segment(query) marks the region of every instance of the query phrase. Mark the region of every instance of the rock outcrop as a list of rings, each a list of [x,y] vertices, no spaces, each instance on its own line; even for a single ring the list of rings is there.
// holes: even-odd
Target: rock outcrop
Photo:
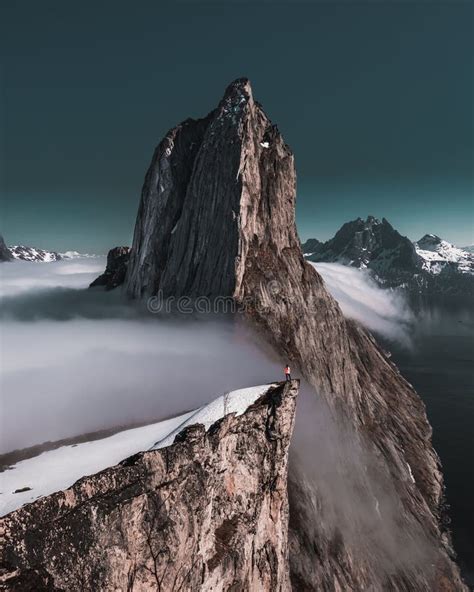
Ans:
[[[292,360],[320,396],[353,427],[377,460],[378,470],[388,477],[399,501],[399,523],[408,530],[415,521],[426,533],[433,552],[434,561],[419,565],[415,576],[389,568],[382,585],[391,590],[462,590],[457,568],[450,558],[448,538],[442,527],[443,481],[439,460],[431,444],[431,430],[422,401],[371,337],[355,323],[345,319],[317,272],[304,260],[295,225],[296,178],[293,154],[255,99],[247,79],[239,79],[230,85],[217,109],[201,120],[189,120],[170,131],[156,150],[144,184],[125,284],[130,297],[146,297],[160,293],[165,297],[231,297],[245,309],[246,318],[263,333],[284,359]],[[313,512],[311,525],[307,520],[293,525],[295,553],[292,560],[292,578],[297,590],[379,589],[380,581],[373,578],[373,557],[369,549],[354,562],[354,542],[346,538],[344,532],[333,533],[336,543],[326,538],[322,548],[317,513]],[[332,566],[343,566],[347,587],[341,587]],[[368,475],[366,489],[372,491]]]
[[[2,262],[9,261],[13,259],[13,257],[10,252],[4,241],[3,236],[0,235],[0,262]]]
[[[228,415],[214,424],[207,432],[201,424],[186,427],[169,447],[137,454],[116,466],[80,480],[69,489],[43,498],[8,515],[0,521],[5,543],[2,547],[0,589],[12,591],[147,591],[268,590],[284,592],[289,591],[287,470],[288,450],[293,427],[298,381],[272,387],[240,416]]]
[[[107,291],[115,288],[123,283],[125,278],[130,254],[130,247],[120,246],[112,249],[108,252],[106,268],[104,272],[91,283],[89,287],[103,286]]]

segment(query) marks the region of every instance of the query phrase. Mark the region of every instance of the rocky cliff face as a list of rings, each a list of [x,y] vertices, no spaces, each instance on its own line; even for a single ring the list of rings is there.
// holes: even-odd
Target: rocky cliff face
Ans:
[[[120,246],[122,247],[116,247],[110,250],[107,256],[107,262],[105,271],[90,284],[90,287],[104,286],[107,291],[115,288],[123,283],[125,278],[130,254],[130,247]]]
[[[13,259],[13,257],[10,252],[4,241],[3,236],[0,235],[0,262],[9,261]]]
[[[284,592],[289,590],[287,469],[288,451],[293,425],[298,383],[294,381],[270,389],[241,416],[229,415],[218,421],[206,432],[203,425],[191,426],[179,434],[172,446],[138,454],[96,475],[83,478],[68,490],[41,499],[6,516],[0,523],[5,542],[2,546],[0,589],[14,591],[105,591],[250,590],[268,590]]]
[[[126,281],[127,292],[134,297],[152,295],[161,290],[164,296],[229,296],[245,306],[246,318],[262,332],[283,358],[293,361],[321,397],[353,427],[376,460],[378,471],[386,475],[399,501],[399,522],[408,532],[413,522],[422,526],[433,552],[434,561],[417,566],[416,576],[388,568],[382,584],[390,590],[462,590],[456,566],[450,561],[448,540],[442,528],[443,479],[439,462],[431,443],[431,431],[422,401],[368,334],[353,322],[347,321],[326,290],[319,274],[303,259],[294,219],[296,179],[293,154],[253,96],[249,81],[241,78],[230,85],[217,109],[201,120],[185,122],[170,132],[156,150],[143,190]],[[323,505],[316,490],[312,490],[313,514],[293,525],[292,577],[297,590],[380,589],[381,580],[375,579],[371,549],[355,555],[354,544],[341,532],[324,535],[318,529],[319,518],[315,508]],[[345,573],[345,587],[336,576],[335,564]],[[300,482],[299,488],[295,500],[305,497]],[[369,475],[364,486],[371,492]]]

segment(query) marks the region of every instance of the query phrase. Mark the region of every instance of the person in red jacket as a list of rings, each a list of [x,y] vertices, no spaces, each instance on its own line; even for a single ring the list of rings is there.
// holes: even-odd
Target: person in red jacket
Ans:
[[[285,377],[286,377],[286,381],[291,381],[291,370],[289,364],[287,364],[284,369]]]

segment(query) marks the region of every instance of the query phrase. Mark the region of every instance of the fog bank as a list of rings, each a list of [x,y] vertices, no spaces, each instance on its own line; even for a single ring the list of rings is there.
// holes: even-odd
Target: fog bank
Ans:
[[[244,329],[231,321],[185,318],[178,320],[160,318],[125,300],[119,290],[111,292],[84,289],[103,269],[105,260],[77,260],[49,263],[16,262],[2,265],[1,360],[0,395],[0,453],[97,430],[144,421],[152,421],[198,407],[226,391],[281,379],[281,365],[268,358]]]
[[[345,315],[361,323],[371,331],[386,338],[406,345],[410,344],[410,326],[414,319],[409,306],[404,296],[400,291],[391,289],[383,289],[376,284],[368,270],[362,270],[335,263],[311,263],[323,278],[326,286],[331,295],[336,299]]]

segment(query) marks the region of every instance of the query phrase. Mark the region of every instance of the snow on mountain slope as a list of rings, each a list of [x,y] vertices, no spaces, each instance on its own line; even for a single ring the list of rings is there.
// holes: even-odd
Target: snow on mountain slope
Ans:
[[[4,515],[38,498],[67,488],[81,477],[93,474],[113,465],[132,455],[145,450],[162,448],[172,444],[176,435],[188,426],[199,423],[204,424],[207,429],[217,420],[231,413],[241,414],[270,388],[269,384],[233,391],[221,396],[210,403],[198,409],[158,423],[123,431],[103,439],[67,446],[44,452],[37,456],[17,463],[1,473],[0,515]]]
[[[44,262],[48,262],[57,261],[63,258],[61,256],[59,253],[52,251],[48,251],[22,245],[15,245],[8,248],[13,258],[22,260],[27,261]]]
[[[369,269],[380,283],[389,288],[401,287],[414,293],[456,295],[471,294],[474,289],[473,279],[474,273],[474,254],[467,248],[461,249],[433,234],[427,234],[414,243],[394,229],[386,219],[379,220],[373,216],[368,216],[366,220],[359,218],[344,224],[331,240],[318,244],[317,239],[311,239],[302,245],[305,256],[310,262],[337,263],[361,269]],[[306,245],[314,247],[310,249]]]
[[[152,449],[158,449],[168,446],[173,443],[175,436],[187,426],[199,423],[204,424],[207,429],[217,420],[231,413],[241,414],[262,395],[266,392],[271,385],[263,385],[259,386],[241,389],[227,393],[219,397],[207,405],[202,407],[196,411],[173,431],[164,438],[156,442]]]
[[[82,253],[75,251],[68,251],[61,253],[53,251],[49,251],[33,247],[22,245],[13,245],[8,248],[13,258],[18,260],[38,262],[52,262],[64,259],[93,258],[99,257],[97,255]]]
[[[462,273],[474,274],[474,254],[457,247],[435,235],[431,234],[427,234],[418,241],[414,243],[417,254],[422,260],[422,265],[423,269],[433,274],[438,274],[447,268],[451,268],[455,271]]]

